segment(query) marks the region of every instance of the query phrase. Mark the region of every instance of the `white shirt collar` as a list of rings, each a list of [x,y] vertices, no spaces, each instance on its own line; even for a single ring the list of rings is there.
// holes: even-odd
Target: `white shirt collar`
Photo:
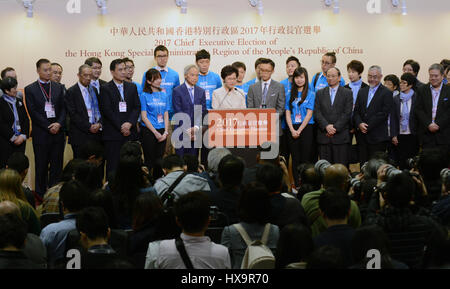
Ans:
[[[264,84],[266,83],[269,85],[267,85],[269,88],[271,81],[271,79],[268,79],[270,80],[264,81],[261,80],[262,87],[264,88]]]
[[[48,84],[52,81],[49,80],[48,82],[45,82],[39,78],[38,81],[42,84]]]
[[[163,68],[159,66],[156,66],[156,69],[159,71],[164,71],[168,72],[168,67],[167,66]]]
[[[194,88],[194,86],[189,85],[185,80],[185,84],[187,87],[189,91],[189,88]]]

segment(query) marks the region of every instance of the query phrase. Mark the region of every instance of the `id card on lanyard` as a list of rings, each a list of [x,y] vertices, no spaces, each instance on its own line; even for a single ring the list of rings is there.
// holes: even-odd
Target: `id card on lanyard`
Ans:
[[[45,100],[45,103],[44,110],[48,119],[51,118],[55,118],[56,116],[56,114],[54,106],[51,101],[51,83],[50,81],[49,93],[46,92],[39,80],[38,81],[39,85],[41,89],[41,91]]]

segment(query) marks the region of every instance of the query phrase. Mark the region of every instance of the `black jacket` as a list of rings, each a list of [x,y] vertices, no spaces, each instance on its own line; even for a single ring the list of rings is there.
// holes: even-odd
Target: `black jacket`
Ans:
[[[34,263],[27,258],[22,251],[8,251],[0,250],[0,269],[41,269],[43,268]]]
[[[400,132],[400,128],[401,104],[400,95],[398,95],[393,98],[393,107],[392,111],[390,115],[390,121],[391,137],[399,136]],[[409,117],[409,125],[411,133],[411,134],[415,135],[416,133],[416,118],[415,114],[416,98],[416,94],[415,92],[411,98],[411,107]]]

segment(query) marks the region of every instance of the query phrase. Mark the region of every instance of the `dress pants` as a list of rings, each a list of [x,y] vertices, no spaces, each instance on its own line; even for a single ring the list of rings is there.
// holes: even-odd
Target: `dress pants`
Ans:
[[[366,137],[363,135],[364,136],[360,136],[357,138],[358,144],[359,156],[360,162],[360,166],[361,166],[366,162],[376,153],[385,153],[388,145],[387,141],[374,144],[370,144],[366,141]]]
[[[47,189],[58,183],[60,177],[63,169],[63,164],[65,141],[60,142],[56,142],[49,144],[35,144],[33,141],[33,147],[35,159],[35,191],[39,196],[43,197]]]
[[[125,138],[121,140],[105,140],[104,143],[105,147],[106,167],[106,173],[107,177],[110,177],[110,174],[116,171],[117,168],[120,160],[120,150],[122,146],[127,140]]]
[[[348,156],[349,150],[349,144],[333,144],[329,143],[331,144],[323,144],[319,145],[319,151],[320,159],[323,159],[328,161],[332,164],[342,164],[347,167],[349,162],[349,154]]]
[[[292,136],[291,132],[289,131],[288,139],[289,147],[292,157],[292,171],[296,187],[300,186],[299,185],[299,177],[297,169],[298,166],[303,163],[313,163],[315,158],[313,147],[315,146],[315,140],[313,137],[313,125],[308,124],[301,133],[299,138],[295,139]],[[296,131],[300,126],[300,124],[294,124],[293,127]]]
[[[146,127],[141,125],[141,135],[142,145],[144,156],[145,161],[144,162],[149,170],[153,169],[153,179],[156,180],[162,176],[163,172],[161,166],[161,162],[166,146],[166,140],[162,142],[158,142],[154,134]],[[161,134],[163,134],[165,129],[156,129]]]
[[[398,145],[393,147],[395,147],[394,151],[398,159],[398,164],[401,170],[402,169],[408,169],[407,160],[416,156],[417,155],[419,151],[419,147],[418,140],[416,135],[411,134],[405,135],[401,134],[397,137],[398,141]]]

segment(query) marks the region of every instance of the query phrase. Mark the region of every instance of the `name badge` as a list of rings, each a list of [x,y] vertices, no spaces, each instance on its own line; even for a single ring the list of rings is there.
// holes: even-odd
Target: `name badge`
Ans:
[[[93,115],[92,110],[90,109],[87,110],[88,116],[90,119],[91,119]]]
[[[127,103],[125,102],[119,102],[119,112],[127,112]]]
[[[210,94],[209,90],[206,90],[206,92],[205,90],[206,100],[210,100],[211,98],[210,99]]]
[[[295,117],[295,123],[301,123],[302,121],[301,114],[296,114]]]
[[[164,122],[163,115],[162,114],[158,114],[157,117],[157,122],[159,123],[163,123]]]
[[[51,111],[52,109],[53,111],[53,107],[52,103],[48,102],[45,102],[45,107],[44,111],[47,112]]]
[[[53,109],[49,111],[46,111],[46,114],[47,118],[54,118],[56,117],[55,110]]]

